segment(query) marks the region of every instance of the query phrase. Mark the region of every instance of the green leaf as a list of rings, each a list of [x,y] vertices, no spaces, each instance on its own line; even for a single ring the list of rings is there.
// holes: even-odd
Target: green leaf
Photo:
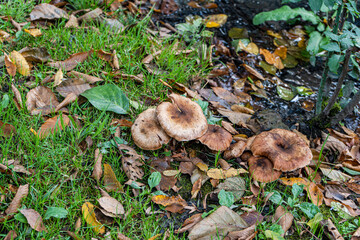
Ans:
[[[294,185],[293,183],[292,190],[293,197],[294,199],[298,198],[298,197],[303,191],[304,187],[303,185],[299,185],[295,183]]]
[[[234,203],[234,196],[232,192],[227,192],[223,189],[219,192],[218,196],[220,205],[229,207],[230,208]]]
[[[330,8],[334,7],[336,0],[323,0],[324,4],[328,7]]]
[[[294,3],[296,3],[301,1],[303,0],[283,0],[281,4]]]
[[[100,86],[84,91],[81,95],[87,98],[92,105],[96,108],[103,111],[112,111],[119,114],[127,114],[129,110],[129,100],[126,96],[121,90],[118,86],[111,84]]]
[[[69,212],[65,209],[60,207],[49,207],[46,212],[44,218],[45,219],[49,219],[50,217],[59,218],[66,218],[66,217],[68,213]]]
[[[268,199],[275,204],[280,205],[282,201],[282,197],[280,193],[277,191],[273,191],[273,195]],[[270,194],[269,192],[268,194]]]
[[[319,213],[316,214],[307,224],[312,230],[316,229],[320,221],[322,221],[324,218],[323,214],[319,212]]]
[[[321,21],[319,17],[315,14],[314,13],[303,8],[297,8],[293,9],[286,5],[280,8],[270,11],[266,12],[262,12],[256,15],[253,19],[253,23],[254,25],[258,25],[263,23],[266,21],[279,21],[281,20],[286,21],[292,19],[293,19],[299,16],[305,21],[309,21],[313,24],[315,25],[319,23]]]
[[[325,45],[321,46],[324,50],[331,52],[341,52],[340,45],[339,47],[338,43],[335,42],[331,42]]]
[[[351,175],[356,176],[356,175],[360,175],[360,172],[354,170],[344,167],[343,166],[343,170]]]
[[[26,218],[23,214],[19,212],[20,213],[18,213],[13,217],[18,221],[24,223],[28,223],[27,219]]]
[[[151,189],[156,186],[159,185],[159,184],[161,180],[161,173],[156,171],[157,172],[153,172],[148,179],[148,184],[150,188]]]
[[[309,0],[308,3],[309,1],[309,5],[311,9],[315,12],[319,11],[323,3],[323,0]]]
[[[341,218],[346,219],[352,219],[353,217],[350,213],[346,206],[342,204],[339,202],[332,201],[331,204],[332,209],[336,211]]]
[[[305,202],[301,202],[303,203],[300,203],[299,207],[307,216],[307,217],[311,219],[314,218],[315,215],[320,212],[320,209],[315,205],[311,203]]]
[[[8,94],[4,94],[2,98],[1,104],[1,108],[4,109],[8,107],[10,100],[9,96]]]
[[[270,226],[269,230],[277,233],[282,234],[284,233],[284,231],[281,226],[277,224],[274,224]]]
[[[281,98],[287,101],[289,101],[293,99],[296,95],[296,93],[290,88],[285,87],[278,85],[277,84],[276,90],[277,88],[277,92],[280,97]]]
[[[340,65],[341,57],[341,55],[335,54],[331,56],[328,61],[328,66],[330,71],[336,74],[337,74],[337,71]]]
[[[314,55],[318,53],[320,48],[320,43],[322,39],[323,38],[319,32],[315,31],[314,31],[309,35],[310,37],[308,41],[308,46],[307,44],[306,50],[310,53]]]
[[[301,96],[309,96],[315,93],[309,88],[307,88],[303,86],[298,86],[300,87],[296,87],[297,93]]]
[[[267,230],[265,231],[265,235],[268,239],[269,238],[273,240],[283,240],[285,239],[281,236],[282,235],[278,233],[273,231]]]

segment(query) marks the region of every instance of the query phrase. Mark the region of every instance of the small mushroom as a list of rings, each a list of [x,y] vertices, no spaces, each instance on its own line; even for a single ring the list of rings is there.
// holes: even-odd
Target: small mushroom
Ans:
[[[256,136],[250,147],[252,152],[254,156],[260,156],[267,157],[273,164],[275,170],[284,171],[282,172],[292,171],[297,169],[302,168],[309,164],[312,157],[312,153],[310,149],[304,141],[295,133],[287,130],[281,129],[274,129],[267,132],[263,132]]]
[[[283,172],[273,169],[273,164],[268,158],[264,157],[257,157],[253,156],[248,159],[249,170],[248,168],[250,174],[252,178],[260,182],[266,183],[274,181],[278,179],[282,173]]]
[[[131,128],[132,137],[136,145],[141,148],[145,150],[153,150],[160,149],[163,144],[167,144],[170,140],[170,138],[161,127],[156,117],[156,109],[147,109],[147,110],[138,115],[138,116]]]
[[[172,94],[169,96],[172,102],[164,102],[159,105],[156,109],[157,118],[161,126],[168,135],[174,138],[178,141],[187,141],[199,138],[207,132],[208,126],[206,118],[202,111],[201,107],[196,103],[185,97],[181,96],[177,94]]]
[[[202,136],[198,139],[199,141],[208,147],[212,150],[219,151],[223,151],[227,149],[229,147],[232,140],[232,135],[227,131],[223,128],[217,125],[213,125],[209,124],[207,132]]]

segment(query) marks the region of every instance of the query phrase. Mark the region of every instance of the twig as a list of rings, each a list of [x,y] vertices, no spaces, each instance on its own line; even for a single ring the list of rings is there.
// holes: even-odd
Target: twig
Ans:
[[[312,236],[313,237],[318,240],[319,240],[321,239],[316,236],[309,230],[300,223],[299,223],[295,221],[298,226],[299,226],[307,232],[311,234]]]

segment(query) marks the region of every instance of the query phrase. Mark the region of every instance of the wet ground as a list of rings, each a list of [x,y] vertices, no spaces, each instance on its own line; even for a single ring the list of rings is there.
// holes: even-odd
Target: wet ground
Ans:
[[[188,0],[178,0],[179,9],[172,14],[159,16],[161,20],[175,26],[175,24],[184,22],[186,17],[190,15],[197,15],[203,18],[209,15],[214,14],[223,13],[227,15],[228,19],[225,25],[218,29],[210,29],[215,32],[215,37],[224,43],[225,46],[229,47],[231,40],[228,36],[228,30],[235,27],[248,29],[249,36],[255,44],[262,48],[273,50],[276,48],[273,44],[273,38],[266,34],[266,30],[271,29],[275,31],[279,31],[291,27],[281,22],[271,22],[258,26],[252,25],[252,19],[258,12],[269,11],[281,7],[281,0],[225,0],[215,1],[219,8],[211,9],[202,8],[198,9],[187,6]],[[290,128],[295,128],[295,124],[301,123],[300,130],[302,130],[308,135],[314,135],[306,122],[313,117],[314,110],[310,111],[305,110],[301,107],[305,100],[315,103],[316,93],[309,97],[296,97],[289,102],[282,99],[278,96],[275,84],[264,83],[268,96],[271,101],[264,99],[257,99],[260,108],[272,110],[280,115],[284,123]],[[277,77],[287,84],[294,86],[304,86],[311,89],[315,92],[317,92],[322,73],[323,65],[323,60],[318,57],[316,66],[312,66],[306,62],[301,62],[294,68],[286,68],[277,73]],[[232,90],[233,81],[229,75],[228,77],[223,77],[217,81],[218,85],[228,90]],[[346,126],[354,131],[359,125],[359,120],[358,116],[352,116],[345,120]],[[241,64],[244,63],[232,55],[232,60],[237,67],[240,74],[245,71]],[[303,2],[296,4],[287,4],[293,7],[309,7]],[[226,62],[230,60],[220,56],[218,62]],[[265,75],[267,74],[258,67],[256,69]],[[245,62],[253,67],[255,63],[249,63]]]

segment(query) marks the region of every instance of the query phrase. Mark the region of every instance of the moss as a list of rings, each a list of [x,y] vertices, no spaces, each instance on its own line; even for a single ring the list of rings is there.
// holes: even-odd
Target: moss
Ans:
[[[177,187],[181,188],[178,193],[182,196],[183,199],[187,200],[191,198],[192,183],[191,182],[190,176],[186,175],[182,175],[178,180],[177,185]]]

